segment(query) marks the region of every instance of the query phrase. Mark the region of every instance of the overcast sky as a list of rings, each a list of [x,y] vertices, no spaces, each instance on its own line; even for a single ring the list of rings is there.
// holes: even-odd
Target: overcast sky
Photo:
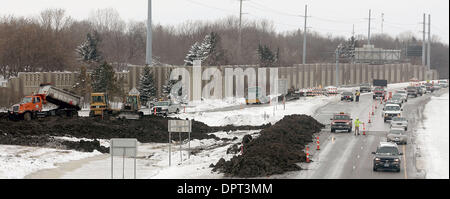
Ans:
[[[304,15],[305,4],[308,4],[308,16],[312,16],[308,21],[308,27],[324,35],[330,34],[334,36],[351,36],[354,23],[356,34],[362,34],[367,35],[368,29],[368,11],[372,8],[372,34],[381,33],[381,16],[384,12],[384,25],[383,32],[395,36],[402,32],[411,31],[421,40],[423,13],[431,14],[432,34],[438,35],[442,42],[449,44],[449,0],[340,0],[245,0],[243,5],[244,19],[267,19],[273,22],[278,32],[293,30],[304,27],[304,19],[296,15]],[[91,11],[100,8],[115,8],[124,20],[145,20],[147,13],[147,0],[42,0],[0,0],[0,16],[11,14],[18,16],[34,16],[44,9],[49,8],[64,8],[69,15],[77,19],[86,19]],[[233,15],[238,17],[239,11],[239,0],[153,0],[153,23],[176,25],[189,20],[213,20]]]

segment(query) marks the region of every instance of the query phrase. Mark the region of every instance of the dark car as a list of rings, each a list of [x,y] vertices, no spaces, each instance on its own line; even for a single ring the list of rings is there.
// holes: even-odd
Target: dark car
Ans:
[[[341,112],[342,113],[334,114],[333,118],[331,118],[332,122],[331,123],[331,132],[336,132],[336,130],[345,130],[349,132],[349,133],[352,132],[352,119],[349,114],[348,114]]]
[[[360,92],[362,93],[366,92],[370,92],[372,91],[371,86],[369,83],[364,83],[360,85]]]
[[[381,142],[379,146],[377,148],[376,152],[372,152],[375,156],[373,160],[373,171],[377,171],[380,169],[384,169],[395,170],[396,172],[400,172],[401,164],[401,157],[403,154],[399,152],[399,150],[397,144],[393,143],[385,142]]]
[[[431,93],[435,91],[434,86],[433,88],[433,84],[429,83],[427,83],[425,84],[427,92],[431,92]]]
[[[343,92],[342,94],[341,101],[347,100],[348,101],[354,101],[354,94],[351,92]]]
[[[407,89],[407,94],[408,96],[412,96],[416,97],[420,94],[419,93],[418,89],[414,86],[408,86]]]

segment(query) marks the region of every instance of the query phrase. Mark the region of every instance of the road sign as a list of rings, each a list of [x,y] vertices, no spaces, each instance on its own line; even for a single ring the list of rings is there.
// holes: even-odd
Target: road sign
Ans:
[[[180,140],[180,159],[182,163],[182,150],[181,152],[182,146],[181,133],[188,133],[188,141],[189,139],[188,148],[188,158],[190,158],[190,134],[192,131],[192,121],[188,120],[169,120],[168,122],[169,142],[169,166],[171,166],[171,144],[172,140],[171,137],[171,133],[176,132],[180,133],[179,134]]]
[[[189,120],[169,120],[168,127],[168,131],[171,132],[187,133],[192,132],[192,122]]]
[[[122,156],[123,160],[123,178],[126,178],[124,177],[125,169],[125,159],[126,157],[130,157],[134,158],[134,177],[136,180],[136,166],[137,146],[137,139],[111,139],[110,144],[111,165],[111,176],[112,180],[114,178],[113,171],[114,166],[113,159],[114,156]]]

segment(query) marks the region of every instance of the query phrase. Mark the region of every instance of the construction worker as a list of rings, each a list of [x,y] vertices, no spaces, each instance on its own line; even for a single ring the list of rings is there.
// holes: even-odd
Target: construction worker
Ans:
[[[359,120],[358,116],[355,121],[355,136],[360,135],[360,131],[359,130],[360,124],[361,124],[363,123]]]
[[[356,102],[359,102],[361,93],[360,92],[358,89],[356,92]]]

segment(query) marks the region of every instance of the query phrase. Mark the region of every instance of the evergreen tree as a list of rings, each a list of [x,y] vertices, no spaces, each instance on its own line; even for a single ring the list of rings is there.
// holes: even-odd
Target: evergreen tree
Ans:
[[[201,60],[203,64],[208,65],[219,65],[226,64],[227,62],[224,49],[222,48],[220,36],[216,33],[213,32],[205,36],[201,44],[197,42],[192,46],[187,55],[185,59],[185,66],[193,66],[193,60]]]
[[[222,46],[221,38],[219,34],[212,32],[207,39],[207,44],[205,44],[204,51],[205,52],[204,55],[205,56],[203,62],[205,65],[212,66],[217,66],[224,65],[228,63],[228,61],[226,57],[226,53]]]
[[[340,58],[344,58],[349,60],[352,61],[354,60],[355,56],[355,50],[358,45],[358,41],[352,36],[349,40],[342,44],[340,44],[338,48],[339,48]]]
[[[87,39],[81,45],[77,47],[76,52],[77,52],[79,56],[79,60],[89,65],[93,64],[94,63],[98,63],[102,61],[102,57],[100,51],[98,50],[98,46],[100,42],[100,38],[97,32],[92,33],[94,34],[88,33],[87,35]]]
[[[73,87],[73,91],[77,94],[84,97],[85,99],[89,99],[90,94],[92,91],[91,83],[90,80],[89,76],[87,72],[87,68],[84,66],[83,65],[80,69],[80,73]]]
[[[257,51],[257,52],[259,59],[259,63],[261,67],[271,67],[275,66],[276,62],[278,61],[279,51],[278,49],[276,56],[273,52],[272,52],[268,46],[259,44]]]
[[[91,75],[92,85],[93,91],[96,92],[108,93],[110,95],[116,95],[121,93],[117,80],[115,76],[115,72],[112,66],[105,62],[104,63],[96,67]]]
[[[154,79],[153,75],[149,66],[145,66],[143,74],[140,79],[139,86],[140,98],[142,103],[145,104],[149,101],[150,101],[156,98],[156,90],[155,86]]]
[[[190,49],[184,61],[186,66],[193,66],[193,61],[199,59],[200,45],[197,41]]]

